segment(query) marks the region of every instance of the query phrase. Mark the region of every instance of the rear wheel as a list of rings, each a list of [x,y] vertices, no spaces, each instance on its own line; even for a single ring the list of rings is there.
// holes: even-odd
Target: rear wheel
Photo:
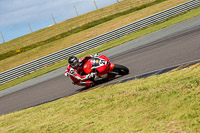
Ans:
[[[115,65],[113,69],[113,72],[116,72],[120,75],[125,75],[129,73],[129,69],[126,67],[122,65],[116,64]]]

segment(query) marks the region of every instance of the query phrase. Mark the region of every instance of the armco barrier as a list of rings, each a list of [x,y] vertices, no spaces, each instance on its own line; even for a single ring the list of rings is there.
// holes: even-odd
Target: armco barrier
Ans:
[[[200,6],[200,0],[192,0],[182,4],[166,10],[150,16],[140,20],[127,25],[114,30],[98,36],[83,42],[70,47],[51,54],[35,60],[19,66],[1,73],[0,74],[0,84],[2,84],[12,80],[28,74],[42,68],[46,66],[62,60],[66,58],[71,55],[76,55],[84,52],[88,50],[96,47],[101,45],[105,43],[124,36],[127,34],[131,33],[145,27],[152,25],[156,23],[161,22],[176,15],[180,14],[184,12],[195,8]]]

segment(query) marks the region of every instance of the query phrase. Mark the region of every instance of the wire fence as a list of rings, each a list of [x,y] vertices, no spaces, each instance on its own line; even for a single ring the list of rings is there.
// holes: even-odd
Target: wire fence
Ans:
[[[44,67],[65,59],[69,56],[72,55],[76,55],[84,52],[88,50],[99,46],[105,43],[122,37],[133,32],[146,27],[163,21],[172,17],[176,15],[181,14],[186,11],[196,8],[200,6],[200,1],[198,0],[192,0],[190,1],[182,4],[166,10],[150,16],[140,20],[124,26],[114,30],[98,36],[83,42],[70,47],[51,54],[38,59],[19,66],[1,73],[0,74],[0,84],[2,84],[12,80],[28,74],[33,72]]]

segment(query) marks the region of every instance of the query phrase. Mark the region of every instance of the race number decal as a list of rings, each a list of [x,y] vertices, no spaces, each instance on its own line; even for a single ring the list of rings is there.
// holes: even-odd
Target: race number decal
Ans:
[[[100,63],[100,66],[106,65],[107,63],[108,62],[104,60],[100,60],[99,65]]]
[[[93,62],[92,66],[95,67],[100,67],[106,65],[107,65],[107,61],[99,58],[95,58],[93,61]]]

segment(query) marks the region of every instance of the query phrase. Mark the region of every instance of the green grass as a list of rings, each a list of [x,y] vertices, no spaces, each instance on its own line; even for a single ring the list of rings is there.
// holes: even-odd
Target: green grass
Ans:
[[[151,77],[105,87],[101,87],[74,95],[69,97],[60,99],[49,103],[5,115],[0,116],[0,132],[14,132],[18,133],[25,132],[53,132],[51,133],[60,132],[145,132],[155,132],[159,133],[164,132],[180,132],[195,133],[200,132],[200,66],[197,67],[189,68],[182,70]]]
[[[99,53],[103,51],[119,45],[142,36],[153,32],[175,24],[183,21],[194,17],[199,15],[200,13],[200,8],[196,8],[198,9],[194,9],[184,14],[174,18],[166,21],[157,25],[152,26],[134,33],[130,34],[126,36],[111,42],[105,44],[99,47],[86,52],[78,56],[79,58],[90,54]],[[36,72],[32,73],[28,75],[17,79],[7,83],[0,85],[0,90],[4,90],[5,89],[23,82],[38,76],[42,75],[46,73],[67,65],[67,60],[64,60],[64,61],[57,63],[51,66],[45,68]]]
[[[14,56],[23,52],[25,52],[32,49],[39,47],[43,45],[47,45],[49,43],[53,42],[71,35],[85,30],[93,27],[106,22],[119,17],[137,11],[160,3],[165,1],[167,0],[156,0],[156,1],[142,5],[141,6],[132,8],[126,11],[120,12],[110,16],[103,18],[100,19],[92,22],[90,22],[81,26],[60,34],[43,41],[39,42],[23,47],[22,48],[13,50],[3,54],[0,54],[0,60],[2,60],[12,56]]]
[[[135,12],[130,13],[126,15],[121,16],[106,22],[77,33],[71,35],[57,40],[52,42],[48,43],[48,45],[42,45],[39,47],[34,48],[11,57],[7,58],[3,60],[0,60],[0,72],[2,72],[13,68],[23,64],[29,62],[60,50],[69,47],[87,40],[115,29],[131,23],[135,21],[139,20],[148,16],[167,9],[187,1],[189,0],[178,0],[180,1],[172,0],[167,0],[165,1],[154,5]],[[16,40],[14,44],[8,43],[0,45],[0,52],[7,50],[9,50],[5,48],[13,49],[12,50],[16,48],[13,48],[13,47],[28,46],[29,42],[37,42],[38,38],[42,39],[47,38],[47,39],[51,37],[52,33],[56,33],[57,34],[57,29],[60,34],[63,30],[64,28],[67,32],[68,21],[61,23],[55,25],[51,27],[46,28],[40,32],[40,31],[37,32],[28,36],[21,38],[18,39],[24,42],[21,43]],[[108,16],[114,14],[116,14],[112,12],[115,11],[117,7],[121,7],[120,8],[121,13],[123,11],[122,4],[127,5],[124,7],[128,7],[128,10],[132,8],[127,6],[129,6],[136,7],[140,5],[136,2],[138,2],[138,0],[128,0],[121,2],[118,4],[111,5],[109,14],[107,14]],[[103,8],[95,11],[85,15],[94,21],[93,19],[95,17],[95,20],[101,19],[103,14],[99,17],[100,16],[95,16],[94,14],[99,14],[101,10],[109,10],[107,6],[106,9]],[[85,20],[83,16],[82,15],[78,17],[77,16],[76,20],[82,18],[81,21]],[[156,0],[145,0],[145,4],[151,2]],[[139,3],[143,3],[144,5],[144,0],[141,0]],[[20,52],[19,48],[16,52]],[[131,6],[126,4],[131,3]],[[93,17],[92,17],[91,13],[92,14],[94,15]],[[52,30],[53,27],[54,30]]]
[[[28,43],[23,45],[18,44],[17,40],[19,40],[20,39],[16,39],[16,47],[9,47],[9,42],[5,45],[4,49],[0,53],[0,60],[1,60],[29,50],[40,46],[45,45],[49,43],[63,38],[79,32],[90,28],[100,24],[111,20],[116,18],[142,9],[153,5],[158,4],[167,0],[147,0],[147,2],[146,2],[143,0],[141,0],[141,1],[140,5],[139,2],[137,0],[133,0],[134,4],[135,3],[134,6],[130,0],[126,1],[128,2],[122,2],[109,6],[112,9],[108,9],[108,7],[105,7],[103,10],[101,9],[79,16],[75,18],[74,17],[74,21],[67,20],[64,22],[66,27],[63,26],[62,28],[66,30],[62,31],[55,35],[56,34],[50,33],[56,31],[47,31],[47,34],[53,34],[53,35],[40,41],[35,42],[31,44],[30,45],[28,41],[22,43]],[[86,22],[80,24],[76,22],[82,17],[83,15]],[[65,28],[68,27],[69,23],[73,23],[74,22],[77,26],[75,27],[71,27],[71,29]],[[95,16],[98,17],[94,20],[92,22],[90,17],[94,17],[92,14],[92,13],[97,15]],[[61,27],[59,26],[64,24],[63,23],[61,23],[52,26],[55,27]],[[107,13],[105,12],[110,12],[105,16],[99,16],[99,13],[101,13],[101,15]],[[131,9],[129,6],[127,10],[127,3],[131,5]],[[89,21],[85,19],[89,19],[91,21]],[[39,34],[37,31],[35,34]],[[34,38],[35,41],[38,37],[38,35],[37,38]],[[124,7],[126,10],[122,9]],[[48,27],[48,28],[52,28],[52,27]],[[39,36],[39,38],[43,38],[41,37]],[[109,13],[112,12],[114,13]],[[31,35],[34,36],[33,34]],[[114,9],[113,7],[114,5]]]

